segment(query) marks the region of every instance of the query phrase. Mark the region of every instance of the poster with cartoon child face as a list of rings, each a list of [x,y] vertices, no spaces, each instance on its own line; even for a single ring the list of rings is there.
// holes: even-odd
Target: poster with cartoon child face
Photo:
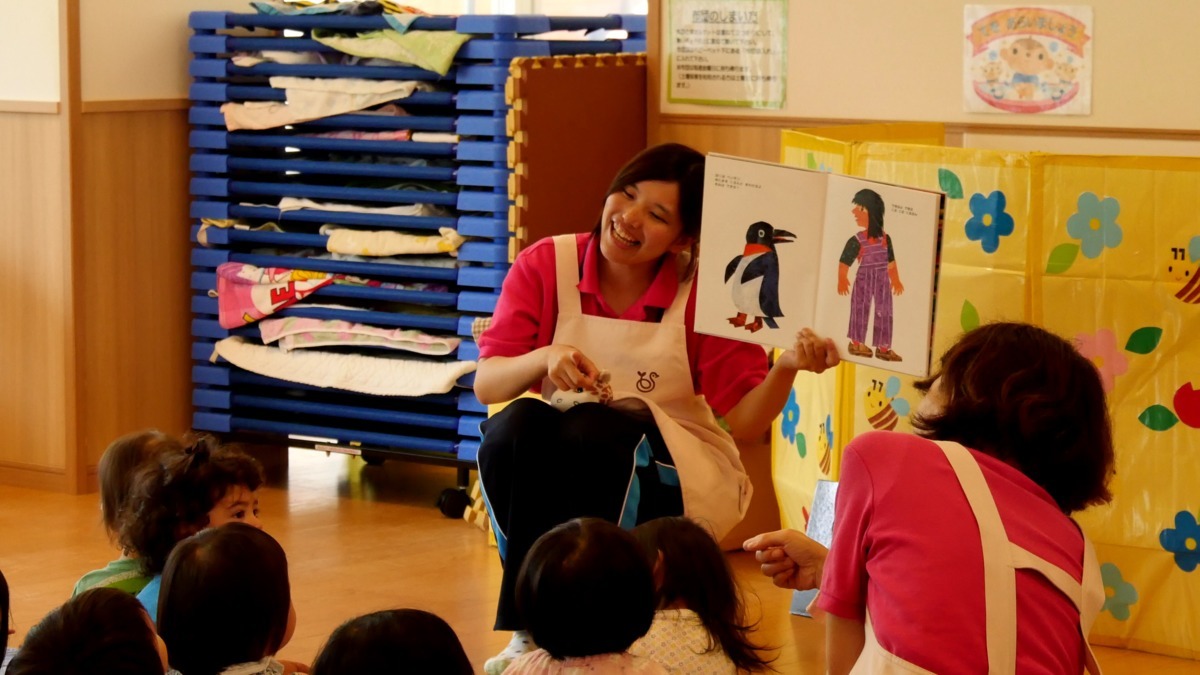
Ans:
[[[1092,8],[1087,6],[1023,6],[967,5],[964,9],[965,30],[963,72],[964,111],[969,112],[1033,114],[1086,115],[1091,114]]]

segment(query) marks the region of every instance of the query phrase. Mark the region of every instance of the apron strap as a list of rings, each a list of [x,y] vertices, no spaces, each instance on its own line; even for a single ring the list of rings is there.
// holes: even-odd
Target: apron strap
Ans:
[[[664,313],[661,320],[661,324],[668,324],[672,323],[681,324],[685,323],[686,306],[691,294],[694,281],[694,277],[679,283],[675,297],[670,305]],[[663,261],[663,264],[673,265],[675,263],[670,259]]]
[[[950,463],[967,498],[980,530],[983,557],[986,618],[986,637],[989,673],[997,675],[1010,675],[1016,672],[1016,583],[1009,541],[997,507],[978,464],[966,449],[957,443],[937,442]]]
[[[978,522],[983,543],[987,623],[987,642],[990,673],[1015,673],[1016,637],[1016,610],[1015,569],[1030,569],[1039,573],[1068,598],[1080,613],[1080,629],[1084,647],[1085,671],[1094,675],[1100,675],[1101,671],[1087,636],[1103,604],[1105,596],[1094,547],[1084,534],[1083,583],[1078,582],[1063,569],[1008,540],[994,500],[977,463],[967,450],[957,443],[937,442],[947,457],[959,480]],[[1001,584],[994,576],[1007,575],[1008,595],[997,597],[993,593]],[[1001,661],[997,661],[997,650],[1002,644],[1009,650]],[[995,619],[994,612],[1005,612],[1007,627]]]
[[[553,239],[555,251],[558,310],[560,314],[573,315],[578,315],[582,313],[578,287],[580,280],[577,239],[575,234],[555,235]]]

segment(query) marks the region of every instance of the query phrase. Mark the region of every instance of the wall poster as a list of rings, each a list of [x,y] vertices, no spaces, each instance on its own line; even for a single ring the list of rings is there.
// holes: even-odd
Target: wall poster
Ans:
[[[1093,19],[1091,6],[1024,6],[966,5],[964,9],[964,42],[963,81],[964,111],[969,112],[1035,114],[1086,115],[1091,113]]]
[[[787,27],[787,0],[670,0],[668,12],[668,35],[664,41],[668,68],[668,102],[773,109],[782,109],[786,99]]]

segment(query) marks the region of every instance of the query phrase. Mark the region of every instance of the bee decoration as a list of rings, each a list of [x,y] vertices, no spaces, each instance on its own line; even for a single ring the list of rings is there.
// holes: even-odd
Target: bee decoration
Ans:
[[[900,379],[892,375],[885,382],[873,379],[870,386],[863,396],[864,411],[872,428],[879,430],[893,430],[896,426],[900,416],[907,416],[910,411],[910,403],[905,399],[898,396],[901,389]]]
[[[1200,235],[1190,241],[1188,247],[1171,247],[1172,256],[1167,267],[1168,279],[1173,282],[1183,284],[1179,291],[1175,293],[1175,297],[1186,303],[1193,304],[1200,304],[1200,270],[1195,264],[1200,257]]]
[[[824,422],[819,425],[819,431],[818,440],[820,448],[819,459],[820,470],[826,476],[830,475],[833,440],[832,420],[831,415],[827,415]]]

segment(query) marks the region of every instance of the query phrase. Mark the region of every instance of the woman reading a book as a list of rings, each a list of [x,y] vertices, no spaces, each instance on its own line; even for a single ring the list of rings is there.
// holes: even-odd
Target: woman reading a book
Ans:
[[[754,537],[746,543],[778,586],[806,588],[821,580],[816,606],[826,612],[828,673],[932,673],[1037,672],[1078,674],[1095,665],[1085,637],[1106,597],[1093,549],[1069,514],[1111,498],[1107,485],[1113,473],[1114,458],[1110,422],[1099,372],[1072,344],[1034,325],[994,322],[967,333],[942,357],[939,375],[915,384],[927,394],[911,420],[919,435],[872,430],[848,443],[841,467],[831,546],[826,559],[820,547],[799,532],[785,530]]]
[[[532,389],[548,399],[555,390],[586,392],[595,388],[603,372],[610,373],[616,404],[583,403],[561,411],[535,399],[520,398],[485,422],[479,457],[480,477],[505,568],[495,628],[517,631],[508,649],[487,663],[487,673],[500,672],[511,659],[532,648],[514,605],[515,583],[523,558],[538,536],[574,517],[600,517],[627,527],[658,517],[685,514],[706,524],[718,539],[744,516],[751,490],[732,437],[752,438],[762,434],[783,408],[798,370],[821,372],[839,362],[833,343],[805,330],[770,369],[762,346],[694,333],[696,246],[699,237],[705,157],[683,145],[667,144],[644,150],[619,171],[610,186],[596,227],[589,233],[544,239],[521,251],[507,275],[491,326],[482,336],[474,390],[481,403],[504,402]]]

